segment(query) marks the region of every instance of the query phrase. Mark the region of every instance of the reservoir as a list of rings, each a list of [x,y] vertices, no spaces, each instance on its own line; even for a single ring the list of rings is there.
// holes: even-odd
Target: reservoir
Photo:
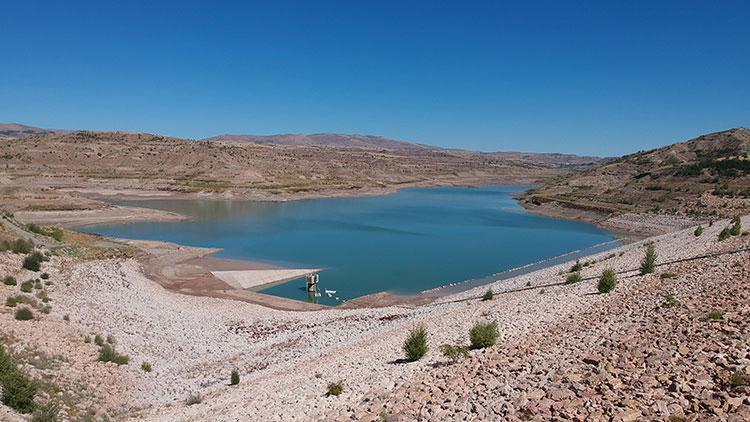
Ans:
[[[364,295],[384,291],[400,294],[410,294],[460,281],[478,278],[613,240],[613,234],[587,223],[551,218],[529,214],[514,200],[514,194],[526,190],[530,186],[489,186],[480,188],[448,187],[404,189],[390,195],[317,199],[281,202],[210,200],[152,200],[119,202],[128,205],[162,209],[191,216],[192,220],[176,222],[148,222],[88,227],[79,230],[115,237],[166,241],[192,246],[224,248],[216,257],[259,261],[291,268],[320,268],[320,290],[337,291],[331,296],[309,297],[304,280],[298,279],[258,291],[268,294],[332,305]]]

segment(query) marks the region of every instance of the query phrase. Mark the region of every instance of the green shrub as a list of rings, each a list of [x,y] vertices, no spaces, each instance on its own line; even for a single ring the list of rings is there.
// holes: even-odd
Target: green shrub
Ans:
[[[3,278],[3,283],[6,285],[13,286],[17,285],[17,280],[13,277],[9,275]]]
[[[239,384],[240,380],[240,376],[238,371],[237,370],[233,370],[231,373],[230,378],[230,385],[235,385]]]
[[[10,356],[0,343],[0,386],[2,390],[0,397],[2,403],[22,413],[30,413],[34,408],[34,399],[37,389],[36,383],[26,377],[23,373],[19,371],[14,359]]]
[[[41,290],[43,287],[40,280],[37,279],[34,283],[34,289]]]
[[[21,321],[32,320],[34,317],[33,312],[27,307],[19,307],[15,312],[15,319]]]
[[[152,370],[152,366],[151,364],[147,362],[143,362],[141,365],[141,369],[145,372],[151,372]]]
[[[494,292],[490,289],[488,289],[484,294],[482,297],[482,301],[486,301],[493,300],[494,296]]]
[[[56,404],[53,403],[45,405],[37,405],[32,416],[31,422],[58,422],[58,415],[61,408]]]
[[[0,252],[5,251],[10,251],[17,254],[26,254],[31,252],[34,247],[34,243],[30,240],[25,240],[20,238],[13,241],[0,241]]]
[[[33,252],[25,257],[22,267],[31,271],[38,272],[40,268],[41,263],[49,259],[39,252]]]
[[[494,345],[499,335],[497,322],[493,321],[494,322],[484,322],[476,323],[471,329],[469,333],[470,341],[472,349],[480,349],[490,347]]]
[[[576,262],[571,268],[570,272],[580,272],[583,267],[579,260],[576,260]]]
[[[49,306],[45,306],[40,309],[41,314],[42,313],[45,314],[49,314],[51,310],[51,307]]]
[[[649,243],[646,250],[645,256],[641,262],[640,269],[640,274],[643,275],[653,273],[655,269],[655,264],[657,256],[654,245],[651,243]]]
[[[698,237],[702,235],[704,230],[702,227],[703,226],[699,226],[695,229],[694,234],[694,236]]]
[[[440,350],[444,357],[450,359],[451,363],[455,363],[464,358],[469,358],[469,350],[467,346],[457,345],[444,344],[440,346]]]
[[[614,270],[610,269],[605,269],[602,273],[598,283],[597,288],[600,293],[607,293],[611,291],[616,287],[617,283],[617,279]]]
[[[28,224],[27,223],[26,228],[27,230],[36,234],[42,234],[42,230],[40,226],[36,224],[32,223]]]
[[[729,234],[732,236],[739,236],[741,233],[741,223],[739,218],[736,218],[732,220],[733,224],[732,225],[729,229]]]
[[[20,287],[20,290],[25,293],[31,293],[34,287],[34,282],[31,280],[27,280],[22,283]]]
[[[125,355],[118,354],[113,346],[109,344],[103,344],[100,349],[98,360],[104,362],[112,362],[118,365],[123,365],[129,363],[129,357]]]
[[[680,305],[679,301],[675,298],[673,294],[669,293],[664,296],[665,304],[664,302],[665,307],[674,307]]]
[[[5,305],[9,307],[14,307],[17,305],[17,301],[15,297],[8,297],[6,300]]]
[[[678,274],[671,272],[664,272],[660,274],[660,279],[664,280],[665,279],[670,279],[675,278],[679,275]]]
[[[327,388],[327,395],[330,396],[339,396],[343,391],[343,385],[342,381],[341,381],[334,383],[330,383]]]
[[[567,276],[566,283],[569,284],[574,284],[580,282],[582,279],[580,272],[574,272]]]
[[[731,237],[730,229],[728,228],[724,228],[720,233],[718,237],[719,242],[720,241],[723,241]]]
[[[45,280],[49,279],[50,276],[49,275],[47,272],[45,272],[40,275],[41,280],[42,279]]]
[[[194,394],[189,395],[185,403],[189,406],[197,404],[200,404],[202,401],[202,396],[198,393],[192,393]]]
[[[408,337],[404,343],[403,348],[407,361],[413,362],[418,360],[424,356],[428,352],[427,337],[427,329],[421,325],[411,330]]]
[[[713,310],[708,314],[708,318],[711,320],[722,320],[724,317],[724,312],[721,310],[716,309],[714,310]]]
[[[101,336],[97,334],[94,338],[94,343],[98,346],[102,346],[104,345],[104,341],[102,337]]]
[[[38,389],[37,384],[33,381],[14,368],[10,373],[7,373],[2,376],[2,403],[12,408],[21,413],[30,413],[35,409],[34,398]]]

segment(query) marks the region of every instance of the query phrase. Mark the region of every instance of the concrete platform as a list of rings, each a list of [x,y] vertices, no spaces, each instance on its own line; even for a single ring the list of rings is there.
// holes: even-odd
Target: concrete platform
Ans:
[[[264,269],[262,270],[247,270],[225,271],[216,271],[210,272],[216,277],[233,287],[239,289],[250,289],[255,290],[264,287],[303,277],[308,274],[320,272],[320,269]]]

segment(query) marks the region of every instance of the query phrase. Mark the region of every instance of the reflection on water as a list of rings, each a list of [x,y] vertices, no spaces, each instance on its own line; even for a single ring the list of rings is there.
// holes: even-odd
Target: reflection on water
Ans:
[[[117,237],[165,240],[188,245],[225,248],[220,257],[257,260],[301,268],[325,268],[321,275],[321,288],[338,291],[335,295],[309,298],[303,281],[296,280],[266,289],[265,293],[328,304],[379,291],[389,290],[398,293],[413,293],[450,283],[480,277],[610,240],[612,236],[605,231],[584,223],[541,217],[526,213],[512,197],[513,193],[525,190],[526,186],[496,186],[480,188],[441,188],[407,189],[388,196],[321,199],[284,202],[201,200],[168,200],[126,201],[131,205],[163,209],[191,215],[192,221],[159,223],[138,223],[115,226],[90,227],[85,230]]]

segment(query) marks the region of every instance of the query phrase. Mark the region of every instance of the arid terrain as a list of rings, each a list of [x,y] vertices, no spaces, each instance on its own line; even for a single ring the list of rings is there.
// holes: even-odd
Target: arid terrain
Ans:
[[[750,128],[738,128],[706,135],[687,141],[649,151],[634,153],[584,171],[563,176],[527,193],[523,202],[528,209],[540,213],[567,217],[578,216],[616,230],[621,228],[617,222],[607,225],[606,217],[633,214],[641,215],[648,214],[652,220],[660,219],[669,222],[676,215],[680,221],[687,217],[689,222],[736,215],[750,211]]]
[[[621,197],[655,191],[627,181],[627,173],[644,170],[627,157],[581,172],[581,162],[543,163],[521,157],[500,159],[466,152],[374,150],[367,147],[267,145],[249,140],[195,141],[122,133],[60,132],[2,139],[3,219],[0,228],[0,356],[1,420],[22,421],[57,413],[58,420],[270,420],[585,420],[750,420],[750,294],[750,221],[742,194],[721,195],[714,183],[664,191],[670,204],[688,204],[697,198],[708,205],[696,214],[694,204],[668,212],[649,211],[650,205],[605,209],[610,194],[587,196],[580,192],[618,190]],[[539,212],[583,218],[642,237],[614,249],[450,295],[436,295],[412,300],[376,295],[347,307],[329,308],[233,289],[207,272],[231,264],[204,257],[214,251],[164,243],[110,239],[56,227],[123,221],[183,218],[173,214],[105,205],[101,197],[192,195],[296,198],[305,186],[318,195],[371,192],[411,185],[548,180],[525,198],[526,206]],[[726,168],[716,162],[742,163],[747,130],[733,130],[656,151],[702,150],[704,140],[731,159],[715,154],[700,167],[701,176],[674,176],[675,169],[636,178],[681,184],[680,177],[707,177]],[[469,348],[450,359],[441,346],[469,346],[474,324],[496,322],[495,343]],[[404,360],[404,340],[419,326],[426,328],[428,349],[418,361]],[[613,270],[617,285],[609,292],[599,289],[605,270]],[[657,253],[651,270],[641,271],[649,244]],[[679,167],[692,174],[695,157],[686,152]],[[740,187],[747,175],[732,172],[729,188]],[[581,180],[602,182],[584,190],[572,188]],[[280,182],[298,171],[303,178]],[[598,206],[580,207],[585,198]],[[603,176],[621,170],[616,179]]]

